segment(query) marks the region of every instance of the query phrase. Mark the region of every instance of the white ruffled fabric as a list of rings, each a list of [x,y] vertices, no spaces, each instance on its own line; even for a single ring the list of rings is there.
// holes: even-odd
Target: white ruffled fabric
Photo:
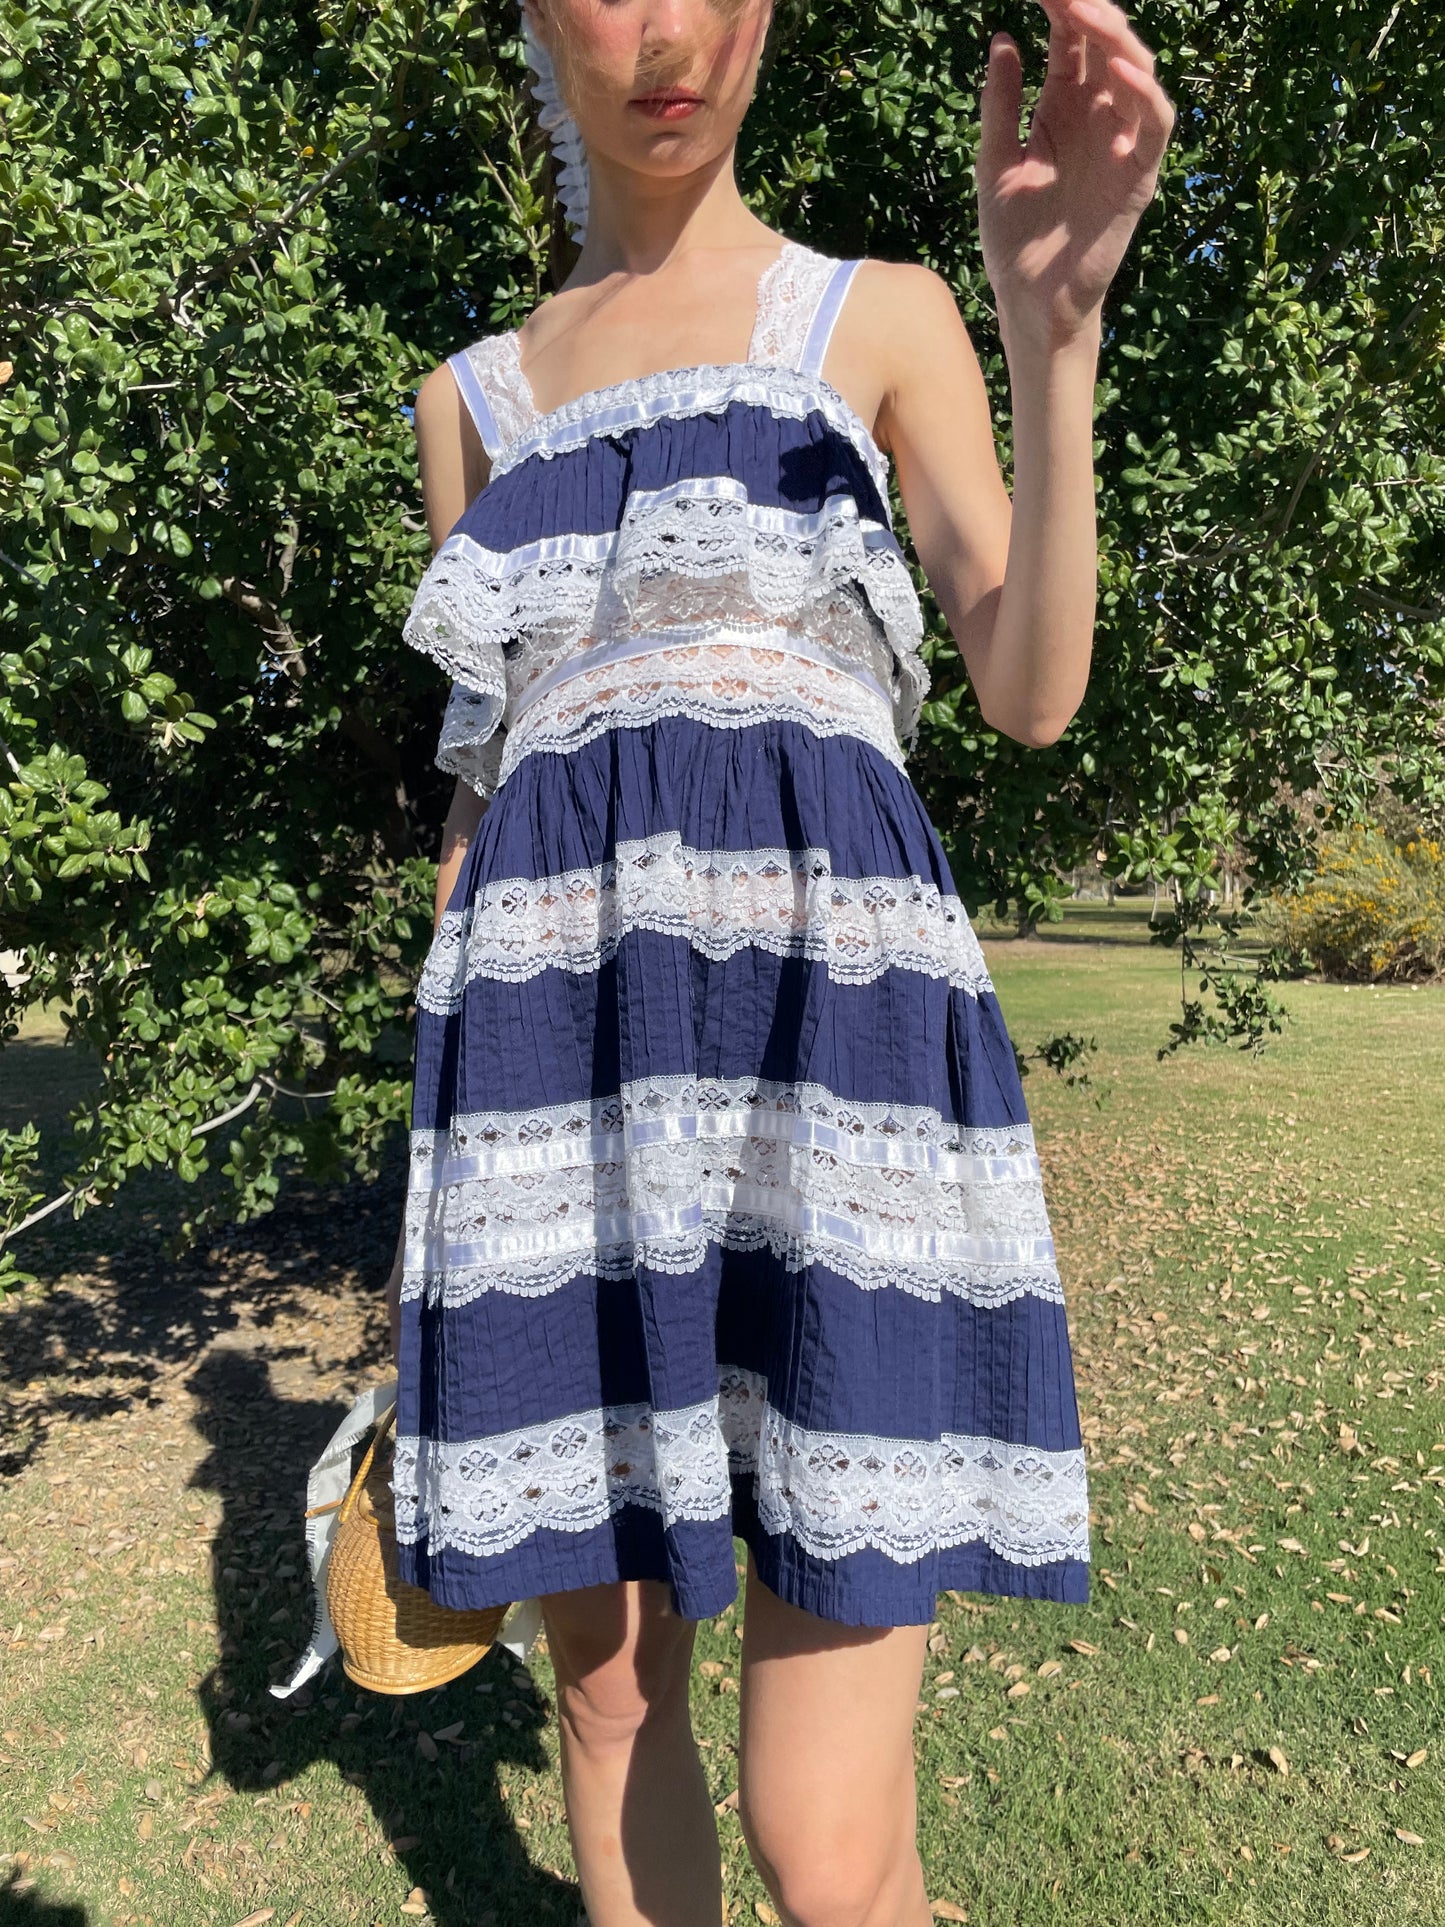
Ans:
[[[456,1307],[490,1291],[544,1297],[583,1275],[629,1278],[637,1264],[684,1276],[702,1267],[709,1247],[770,1251],[792,1269],[823,1263],[864,1290],[896,1290],[935,1304],[955,1296],[991,1310],[1025,1295],[1063,1302],[1035,1145],[1029,1127],[962,1128],[931,1108],[844,1099],[821,1084],[677,1074],[636,1079],[603,1100],[459,1116],[448,1132],[412,1132],[403,1298]]]
[[[562,534],[495,551],[457,530],[441,545],[421,580],[404,626],[404,640],[436,661],[454,680],[437,761],[488,798],[525,752],[523,745],[562,749],[586,738],[535,722],[505,745],[497,739],[563,674],[583,674],[598,656],[716,635],[722,640],[783,628],[805,652],[857,679],[861,687],[829,706],[828,689],[786,692],[778,716],[844,731],[858,727],[870,742],[881,736],[866,689],[880,692],[892,711],[888,759],[902,766],[895,744],[912,750],[930,680],[922,658],[923,616],[911,574],[887,524],[862,515],[854,495],[842,490],[811,515],[752,501],[740,479],[719,474],[631,495],[617,529],[590,535]],[[789,240],[761,276],[748,360],[667,370],[589,391],[556,409],[539,411],[521,365],[517,330],[487,337],[466,350],[501,439],[490,466],[493,482],[533,459],[551,460],[601,437],[724,410],[738,401],[794,422],[820,414],[865,462],[881,498],[887,501],[888,463],[856,411],[818,374],[800,368],[811,321],[837,262]],[[670,713],[714,720],[717,704],[697,700],[684,693],[634,700],[614,719],[623,725]],[[755,702],[733,720],[767,720],[766,708]]]

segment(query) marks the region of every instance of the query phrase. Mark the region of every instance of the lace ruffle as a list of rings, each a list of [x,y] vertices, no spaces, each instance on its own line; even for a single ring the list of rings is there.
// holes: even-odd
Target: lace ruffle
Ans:
[[[678,1275],[701,1269],[709,1246],[773,1252],[791,1271],[822,1262],[863,1289],[893,1288],[936,1303],[947,1293],[992,1307],[1029,1293],[1063,1302],[1037,1159],[1026,1127],[1007,1127],[1011,1155],[981,1155],[959,1127],[924,1109],[849,1104],[822,1086],[677,1076],[643,1080],[609,1100],[460,1119],[451,1134],[413,1134],[402,1296],[455,1307],[497,1289],[521,1296],[547,1295],[581,1275],[624,1279],[642,1265]]]
[[[647,427],[662,419],[686,419],[704,414],[722,414],[734,402],[763,409],[780,419],[801,421],[816,413],[852,445],[866,464],[880,495],[887,499],[888,462],[866,426],[840,392],[820,376],[790,368],[741,362],[699,364],[604,386],[548,412],[534,415],[526,428],[501,451],[491,471],[497,478],[535,457],[549,459],[585,445],[591,439]]]
[[[619,527],[596,536],[553,536],[500,553],[454,531],[427,569],[404,628],[405,639],[473,689],[503,688],[511,717],[526,702],[531,685],[555,666],[621,634],[654,633],[712,618],[742,623],[785,623],[815,636],[846,667],[864,668],[890,692],[895,736],[911,742],[930,680],[921,655],[923,628],[918,596],[891,529],[861,517],[852,495],[833,495],[818,513],[805,516],[749,500],[744,485],[728,477],[709,477],[631,496]]]
[[[478,795],[489,799],[496,789],[505,739],[505,725],[493,729],[494,697],[454,681],[449,697],[434,760],[438,768],[462,778]]]
[[[749,1479],[764,1531],[786,1535],[813,1557],[837,1559],[872,1547],[901,1564],[980,1539],[998,1556],[1027,1567],[1089,1556],[1087,1474],[1081,1449],[1050,1451],[990,1438],[946,1432],[933,1441],[834,1432],[795,1424],[770,1405],[762,1374],[723,1365],[716,1397],[664,1412],[642,1402],[604,1407],[482,1438],[450,1443],[408,1434],[397,1438],[393,1471],[397,1537],[405,1544],[424,1542],[432,1556],[452,1546],[476,1558],[509,1552],[540,1530],[593,1530],[629,1503],[658,1512],[664,1525],[728,1516],[734,1480]]]
[[[481,977],[519,982],[554,967],[575,973],[599,970],[631,931],[648,930],[683,939],[717,962],[750,945],[820,963],[836,982],[868,984],[890,969],[917,970],[975,995],[993,989],[981,948],[960,899],[920,876],[836,876],[827,849],[695,850],[673,831],[618,843],[615,855],[594,867],[536,877],[499,878],[485,883],[465,910],[444,912],[416,991],[419,1006],[440,1015],[459,1009],[467,983]]]

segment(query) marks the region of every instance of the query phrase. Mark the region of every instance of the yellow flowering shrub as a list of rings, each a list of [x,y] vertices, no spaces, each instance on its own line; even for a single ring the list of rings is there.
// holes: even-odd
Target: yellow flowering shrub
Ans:
[[[1431,978],[1445,971],[1445,843],[1419,834],[1400,841],[1373,825],[1359,825],[1322,838],[1315,875],[1296,892],[1271,898],[1261,908],[1261,928],[1285,950],[1334,980],[1385,982]]]

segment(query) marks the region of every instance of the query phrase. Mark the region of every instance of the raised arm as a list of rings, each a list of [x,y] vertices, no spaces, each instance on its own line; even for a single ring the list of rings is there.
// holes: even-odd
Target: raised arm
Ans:
[[[872,283],[873,326],[886,384],[877,433],[891,449],[918,556],[958,644],[986,721],[1035,747],[1057,740],[1083,701],[1091,657],[1097,586],[1093,405],[1104,296],[1154,188],[1175,112],[1153,76],[1154,59],[1112,0],[1040,0],[1051,24],[1046,80],[1032,113],[1026,147],[1018,139],[1022,78],[1018,47],[1006,33],[993,35],[982,102],[978,176],[980,238],[1009,372],[1013,417],[1013,500],[999,470],[981,370],[949,287],[926,267],[884,264]]]
[[[426,377],[419,388],[415,404],[414,421],[425,511],[434,554],[456,523],[466,505],[485,486],[490,474],[490,463],[449,368],[443,362]],[[458,778],[443,830],[435,904],[437,927],[487,803],[469,784]]]

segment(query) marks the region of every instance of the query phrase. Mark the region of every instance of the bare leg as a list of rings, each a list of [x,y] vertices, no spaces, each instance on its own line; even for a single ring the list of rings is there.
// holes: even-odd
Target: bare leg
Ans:
[[[914,1719],[926,1648],[928,1625],[875,1628],[843,1626],[784,1603],[760,1581],[749,1555],[741,1667],[739,1816],[752,1857],[787,1927],[932,1927],[916,1840],[917,1810],[914,1764]]]
[[[543,1613],[556,1678],[562,1776],[570,1836],[590,1927],[720,1927],[722,1916],[721,1868],[716,1822],[691,1726],[688,1696],[696,1623],[674,1614],[667,1585],[649,1580],[600,1585],[544,1596]]]

